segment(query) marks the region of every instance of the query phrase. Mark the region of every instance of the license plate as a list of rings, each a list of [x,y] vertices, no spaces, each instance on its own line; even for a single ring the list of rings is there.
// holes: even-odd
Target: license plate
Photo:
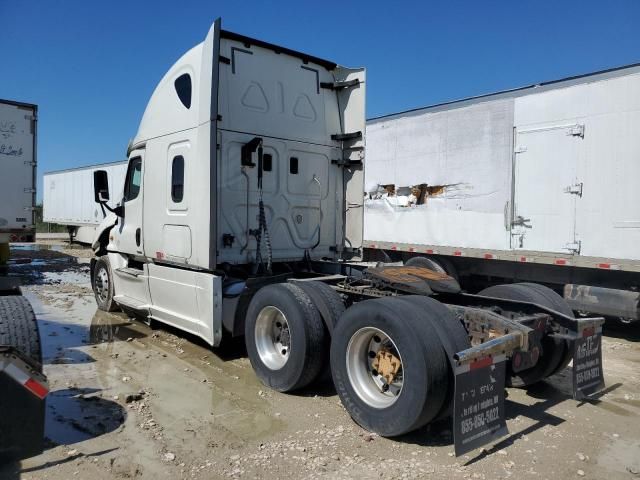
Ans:
[[[505,398],[505,389],[506,359],[504,355],[493,357],[486,357],[466,365],[457,367],[455,379],[454,416],[454,441],[455,455],[458,456],[485,445],[502,437],[508,433],[506,422],[504,402]]]
[[[604,387],[604,381],[602,363],[602,331],[601,327],[590,327],[585,329],[574,339],[573,367],[573,395],[575,399],[580,400],[594,393]]]

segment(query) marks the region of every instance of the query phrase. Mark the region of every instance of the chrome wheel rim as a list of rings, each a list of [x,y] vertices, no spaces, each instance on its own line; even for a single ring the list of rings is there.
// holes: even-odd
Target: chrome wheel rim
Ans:
[[[108,299],[109,291],[109,276],[107,271],[105,267],[101,267],[98,271],[95,278],[95,288],[96,294],[101,302],[105,303]]]
[[[272,306],[265,306],[258,314],[255,327],[255,343],[258,354],[263,364],[272,370],[278,370],[284,367],[289,358],[291,347],[291,337],[288,323],[286,317],[282,311],[276,307]]]
[[[382,409],[390,406],[397,401],[401,394],[403,387],[404,375],[402,358],[399,350],[389,335],[379,329],[372,327],[364,327],[353,334],[347,347],[346,358],[347,373],[350,383],[358,396],[369,406]],[[390,363],[388,361],[384,372],[377,371],[381,366],[380,357],[394,358]],[[398,369],[391,377],[382,375],[387,373],[392,363]]]

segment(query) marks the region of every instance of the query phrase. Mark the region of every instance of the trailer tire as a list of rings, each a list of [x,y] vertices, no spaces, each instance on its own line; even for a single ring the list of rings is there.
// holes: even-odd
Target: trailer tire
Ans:
[[[13,296],[6,296],[0,297],[0,345],[7,345],[15,348],[39,366],[39,372],[42,373],[42,352],[38,326],[35,314],[29,302],[22,296],[17,295]]]
[[[363,301],[347,309],[340,320],[332,337],[331,352],[331,368],[335,386],[342,403],[356,423],[366,429],[387,437],[402,435],[425,425],[435,418],[441,409],[445,399],[449,381],[445,351],[430,322],[424,321],[415,305],[396,298],[389,297]],[[396,352],[402,367],[402,382],[399,388],[384,390],[376,380],[380,377],[368,360],[376,345],[384,346],[385,342],[387,351]]]
[[[251,300],[247,312],[245,324],[245,342],[250,362],[259,379],[266,385],[280,392],[287,392],[305,387],[317,378],[323,366],[327,367],[326,360],[328,340],[327,333],[319,312],[307,294],[298,286],[288,283],[279,283],[266,286],[257,291]]]
[[[411,258],[405,262],[405,266],[413,266],[426,268],[439,273],[448,274],[444,267],[434,260],[427,257],[417,256]]]
[[[531,368],[518,372],[513,372],[507,363],[507,370],[506,385],[513,387],[526,387],[539,382],[556,372],[566,357],[567,344],[565,340],[546,336],[542,340],[543,353],[536,364]],[[523,301],[538,304],[551,309],[555,309],[555,304],[550,300],[550,296],[536,288],[531,288],[530,284],[519,283],[491,286],[481,291],[479,295],[506,299]]]
[[[113,298],[114,294],[113,275],[108,257],[102,256],[97,259],[95,263],[92,279],[92,287],[98,308],[103,311],[110,312],[116,311],[119,308]]]
[[[552,289],[543,285],[534,283],[522,282],[521,285],[525,285],[532,289],[537,291],[544,296],[551,308],[572,318],[575,318],[574,312],[564,298]],[[573,355],[573,342],[569,341],[565,341],[565,350],[562,358],[558,365],[548,376],[551,376],[565,369],[572,359]]]
[[[467,330],[453,312],[440,302],[430,297],[417,295],[397,297],[404,301],[410,303],[418,307],[422,318],[432,323],[435,328],[439,328],[448,341],[449,345],[443,345],[447,356],[452,358],[455,353],[462,351],[471,347],[471,344]],[[448,375],[450,379],[445,400],[441,409],[436,418],[436,420],[447,418],[451,416],[453,412],[453,406],[455,382],[451,381],[454,377],[454,373],[451,360],[448,363]]]

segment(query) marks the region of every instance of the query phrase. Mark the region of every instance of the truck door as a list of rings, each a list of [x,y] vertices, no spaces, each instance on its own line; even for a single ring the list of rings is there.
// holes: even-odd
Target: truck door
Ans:
[[[511,248],[521,250],[567,253],[579,253],[579,246],[575,238],[576,201],[581,196],[582,187],[577,178],[577,164],[580,144],[583,134],[583,125],[568,125],[523,129],[518,129],[515,134],[513,213],[511,225]]]
[[[124,216],[118,219],[118,234],[117,245],[119,252],[133,256],[143,256],[144,252],[143,243],[142,221],[143,203],[143,152],[138,151],[133,153],[129,161],[128,167],[125,179],[124,193],[122,203],[124,210]]]

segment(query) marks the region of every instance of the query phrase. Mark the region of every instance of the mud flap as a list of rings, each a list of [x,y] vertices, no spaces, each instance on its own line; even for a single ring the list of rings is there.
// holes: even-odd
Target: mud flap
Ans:
[[[45,398],[48,393],[48,387],[46,379],[43,375],[37,372],[37,368],[12,347],[0,347],[0,462],[16,461],[36,455],[43,451],[44,442]]]
[[[602,363],[602,326],[590,326],[579,331],[574,341],[573,364],[573,398],[580,401],[604,387],[604,381]]]
[[[506,422],[504,401],[505,397],[506,357],[502,355],[492,357],[488,356],[465,365],[457,366],[455,370],[454,425],[454,441],[455,455],[459,456],[501,438],[508,433]]]

